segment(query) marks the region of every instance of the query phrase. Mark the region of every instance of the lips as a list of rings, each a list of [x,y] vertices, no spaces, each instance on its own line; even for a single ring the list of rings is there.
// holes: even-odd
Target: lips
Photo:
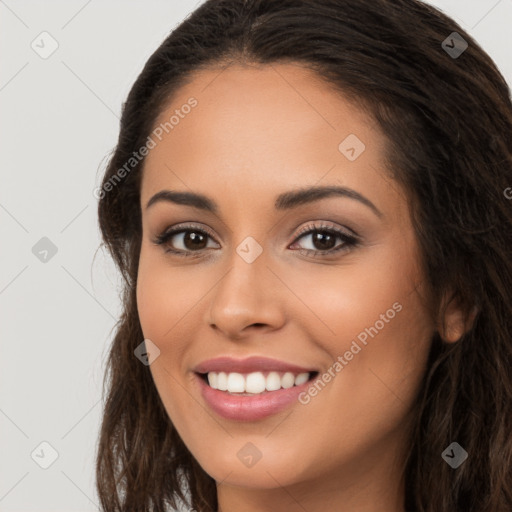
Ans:
[[[272,371],[285,373],[289,372],[296,374],[319,371],[317,369],[305,367],[274,359],[264,357],[255,356],[240,360],[229,357],[221,357],[204,361],[194,368],[195,373],[206,374],[210,372],[214,372],[237,373],[246,374],[259,371],[264,372],[268,372]]]
[[[194,369],[203,399],[212,410],[224,418],[241,421],[256,421],[277,413],[298,401],[298,396],[309,386],[311,378],[318,374],[317,370],[279,360],[256,356],[241,360],[234,359],[230,357],[222,357],[205,361],[197,365]]]

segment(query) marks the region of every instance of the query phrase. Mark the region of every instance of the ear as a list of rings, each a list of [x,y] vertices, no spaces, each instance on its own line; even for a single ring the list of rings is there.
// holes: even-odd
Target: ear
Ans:
[[[437,325],[438,331],[442,339],[448,343],[453,343],[457,341],[472,328],[474,321],[479,310],[476,305],[471,309],[464,305],[452,291],[443,298],[440,314]]]

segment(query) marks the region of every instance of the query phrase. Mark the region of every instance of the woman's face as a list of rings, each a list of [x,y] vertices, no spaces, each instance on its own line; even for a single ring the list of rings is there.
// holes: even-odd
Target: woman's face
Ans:
[[[168,415],[190,451],[209,475],[227,486],[253,488],[299,487],[305,482],[360,484],[387,488],[395,463],[408,448],[404,426],[424,373],[434,325],[424,305],[427,290],[405,193],[384,169],[385,140],[372,121],[312,73],[298,65],[284,64],[259,68],[234,66],[201,72],[178,93],[156,124],[169,123],[152,135],[154,146],[146,158],[141,188],[143,235],[137,287],[138,310],[144,335],[161,351],[149,368]],[[205,196],[207,201],[175,199],[161,191]],[[339,193],[297,193],[318,187],[338,187]],[[159,246],[153,241],[171,228],[182,228]],[[209,370],[213,385],[232,392],[209,387],[202,375]],[[253,361],[243,365],[243,360],[258,356],[275,361]],[[240,395],[245,388],[255,392],[250,395]]]

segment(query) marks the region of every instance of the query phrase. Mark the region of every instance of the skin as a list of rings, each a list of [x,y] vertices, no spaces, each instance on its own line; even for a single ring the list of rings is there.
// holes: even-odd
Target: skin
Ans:
[[[147,156],[141,186],[143,233],[137,288],[138,307],[143,334],[160,348],[160,355],[149,368],[168,414],[191,453],[218,485],[219,512],[308,511],[343,510],[349,512],[403,512],[404,487],[401,470],[408,445],[407,423],[425,370],[431,339],[438,325],[425,308],[428,292],[405,194],[384,168],[385,137],[365,114],[312,72],[293,63],[262,67],[233,65],[223,69],[203,70],[179,90],[156,124],[166,120],[193,95],[199,103]],[[192,369],[201,361],[226,354],[234,357],[265,356],[326,372],[350,347],[357,335],[374,324],[397,302],[403,307],[306,405],[295,403],[280,413],[255,422],[238,422],[217,416],[202,399]],[[365,204],[350,198],[333,196],[286,211],[275,211],[273,202],[279,193],[313,185],[347,186],[370,200],[382,214],[381,218]],[[300,228],[323,221],[338,229],[350,228],[360,236],[361,245],[327,255],[300,254],[297,249],[321,250],[310,234],[297,238]],[[173,255],[152,241],[167,228],[189,221],[213,232],[201,252],[183,243],[183,234],[176,234],[167,246],[195,253],[190,258]],[[150,198],[162,189],[203,193],[219,204],[217,215],[187,206],[162,201],[145,208]],[[355,134],[367,146],[355,161],[348,160],[337,147],[350,134]],[[262,254],[249,265],[235,250],[250,235],[262,247]],[[248,469],[236,455],[247,442],[254,444],[263,457]],[[452,308],[445,319],[451,332],[446,341],[458,339],[458,309]],[[343,243],[338,237],[328,248]]]

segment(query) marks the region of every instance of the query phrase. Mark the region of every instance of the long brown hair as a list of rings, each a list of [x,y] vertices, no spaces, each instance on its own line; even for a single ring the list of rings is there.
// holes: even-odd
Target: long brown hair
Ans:
[[[147,62],[124,102],[118,142],[104,174],[98,210],[103,241],[124,278],[123,307],[108,358],[104,384],[105,402],[97,455],[97,488],[104,512],[169,510],[182,502],[200,512],[217,511],[216,484],[188,451],[167,415],[148,369],[133,354],[143,339],[135,296],[141,237],[140,181],[144,158],[127,170],[126,163],[147,141],[159,114],[194,71],[238,63],[270,64],[290,61],[310,68],[372,115],[388,140],[386,163],[392,177],[406,188],[436,312],[442,310],[441,298],[448,289],[466,312],[478,312],[470,330],[456,343],[445,343],[439,334],[434,335],[428,366],[416,406],[415,422],[405,474],[406,491],[404,506],[408,512],[493,512],[512,511],[512,200],[512,107],[509,87],[492,60],[460,26],[438,10],[417,0],[207,0],[174,29]],[[469,453],[467,461],[453,470],[440,455],[455,440]],[[469,45],[461,46],[456,31]]]

